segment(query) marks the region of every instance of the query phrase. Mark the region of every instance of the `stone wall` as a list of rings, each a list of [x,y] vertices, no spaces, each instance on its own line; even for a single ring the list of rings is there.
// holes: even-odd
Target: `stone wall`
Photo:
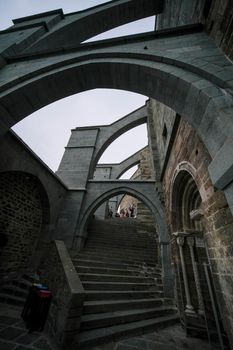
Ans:
[[[43,218],[40,230],[40,238],[36,250],[34,250],[33,259],[33,263],[30,261],[30,267],[36,267],[38,264],[43,250],[46,246],[47,242],[57,235],[58,229],[55,229],[58,216],[65,197],[67,193],[67,189],[61,181],[33,151],[13,132],[9,132],[1,139],[0,146],[0,152],[1,156],[0,167],[0,172],[6,172],[26,174],[23,180],[19,180],[23,183],[22,187],[17,185],[11,176],[13,183],[8,185],[11,195],[8,200],[11,198],[13,207],[18,209],[18,196],[23,203],[24,207],[30,197],[30,185],[27,189],[26,183],[27,184],[26,178],[29,177],[35,179],[32,181],[37,181],[38,189],[40,193],[40,206],[43,214]],[[18,221],[18,218],[19,209],[11,218],[12,225],[16,217]],[[32,196],[35,190],[34,189],[31,192]],[[34,228],[31,228],[31,232],[34,232]],[[23,190],[25,198],[23,200]],[[37,225],[37,220],[35,220],[35,225]],[[27,214],[29,217],[29,212]]]
[[[213,1],[208,0],[206,3],[206,11],[204,11],[204,15],[205,25],[207,31],[214,40],[216,42],[217,46],[221,48],[228,57],[233,61],[233,34],[232,36],[233,28],[233,4],[232,0],[211,0]]]
[[[151,164],[151,160],[150,151],[148,147],[147,146],[140,154],[140,167],[139,165],[140,172],[140,176],[141,180],[149,180],[154,178],[154,175],[152,171]],[[132,178],[136,178],[137,174],[134,175],[136,176]]]
[[[207,244],[209,257],[212,269],[212,273],[217,294],[219,303],[220,304],[224,323],[230,337],[231,344],[233,347],[233,253],[233,243],[232,239],[233,225],[233,218],[224,195],[221,191],[216,191],[211,198],[210,198],[204,203],[205,217],[205,231],[206,229],[205,237]]]
[[[122,199],[120,203],[120,207],[124,209],[129,209],[130,205],[134,205],[135,209],[134,214],[137,218],[138,222],[138,232],[147,232],[155,236],[158,243],[158,234],[157,236],[158,228],[155,219],[149,208],[142,202],[136,198],[129,195],[125,195]],[[131,178],[132,179],[151,180],[154,176],[150,148],[148,147],[140,153],[140,163],[138,168]],[[158,263],[160,263],[160,257],[159,246],[157,245],[155,253],[156,261]]]
[[[163,13],[157,16],[156,29],[162,29],[197,23],[203,23],[207,32],[210,36],[231,60],[233,60],[233,37],[232,33],[233,27],[233,4],[232,0],[204,0],[164,0],[164,9]]]
[[[174,180],[181,169],[185,170],[191,174],[196,184],[202,200],[202,206],[203,213],[202,222],[204,234],[204,239],[207,250],[207,254],[212,270],[212,275],[219,304],[225,329],[233,345],[232,333],[233,335],[233,307],[232,309],[233,293],[232,289],[233,281],[233,262],[232,251],[233,245],[232,241],[233,219],[228,206],[223,192],[216,190],[213,186],[208,173],[208,165],[210,164],[211,158],[197,134],[188,123],[181,119],[176,135],[173,141],[173,145],[170,150],[166,168],[164,172],[163,183],[167,218],[171,233],[177,230],[176,220],[177,214],[180,209],[177,202],[177,206],[173,207]],[[153,125],[158,125],[158,121],[153,118],[161,118],[154,109],[152,120]],[[178,260],[178,250],[173,248],[173,261]],[[190,264],[189,250],[185,247],[184,251],[186,255],[187,264]],[[158,142],[162,142],[162,135],[158,127],[157,132]],[[204,259],[200,250],[200,258],[196,257],[202,265]],[[197,302],[193,299],[194,304]]]
[[[148,116],[149,121],[148,124],[150,139],[150,148],[153,155],[153,161],[154,169],[156,180],[160,180],[160,178],[166,165],[166,157],[169,149],[169,145],[173,142],[173,132],[174,134],[176,120],[178,119],[175,112],[170,108],[161,103],[157,102],[156,100],[150,99],[148,103],[147,102]],[[159,118],[156,116],[159,115]]]
[[[79,335],[80,321],[82,313],[84,298],[84,290],[65,246],[62,241],[55,241],[50,244],[40,268],[40,272],[41,282],[47,285],[52,292],[52,302],[50,308],[45,330],[59,347],[65,350],[69,350],[76,349]]]
[[[146,206],[145,204],[141,202],[136,198],[129,195],[125,195],[122,199],[120,203],[120,207],[124,209],[129,209],[130,205],[134,205],[136,209],[135,208],[135,213],[134,213],[137,217],[139,219],[146,224],[147,222],[150,224],[155,222],[154,218],[150,211]],[[149,149],[148,147],[146,148],[140,152],[140,157],[139,155],[140,162],[138,168],[131,178],[133,180],[139,179],[142,180],[148,180],[153,179],[153,173],[151,163],[151,154]],[[144,214],[146,211],[146,215]]]
[[[0,232],[7,235],[7,244],[0,251],[0,274],[4,277],[10,277],[30,266],[33,255],[40,236],[43,217],[43,213],[39,185],[36,178],[27,174],[19,172],[7,172],[3,173],[0,173]]]
[[[164,5],[163,12],[157,16],[156,27],[158,29],[172,28],[173,27],[191,24],[194,23],[200,23],[201,21],[204,4],[204,0],[164,0]]]

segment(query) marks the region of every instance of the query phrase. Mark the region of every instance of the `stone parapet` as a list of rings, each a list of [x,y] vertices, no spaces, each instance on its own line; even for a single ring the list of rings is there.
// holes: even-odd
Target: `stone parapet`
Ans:
[[[46,325],[46,331],[49,335],[57,344],[60,348],[69,350],[74,348],[78,340],[80,325],[80,321],[82,313],[85,292],[73,265],[68,252],[63,242],[61,241],[53,241],[50,246],[41,266],[41,281],[49,286],[52,292],[53,297]]]

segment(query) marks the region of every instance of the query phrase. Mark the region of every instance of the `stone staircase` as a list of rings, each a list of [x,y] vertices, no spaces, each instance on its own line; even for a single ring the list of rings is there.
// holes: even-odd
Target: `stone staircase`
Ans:
[[[3,282],[1,283],[0,292],[0,303],[5,303],[16,306],[22,308],[24,304],[28,294],[30,286],[34,283],[38,283],[40,281],[31,274],[29,274],[23,273],[25,274],[21,274],[16,278],[4,283]]]
[[[155,220],[153,215],[150,210],[144,203],[140,202],[138,202],[137,207],[137,219],[141,222],[147,224],[147,225],[155,228]]]
[[[85,299],[83,313],[81,321],[81,329],[79,346],[82,348],[95,345],[122,338],[151,331],[159,327],[165,327],[178,321],[178,317],[176,311],[171,302],[164,298],[160,266],[156,265],[155,260],[156,242],[153,236],[144,231],[141,223],[135,219],[122,218],[105,220],[94,220],[89,228],[88,240],[84,249],[73,258],[73,262],[85,290]]]

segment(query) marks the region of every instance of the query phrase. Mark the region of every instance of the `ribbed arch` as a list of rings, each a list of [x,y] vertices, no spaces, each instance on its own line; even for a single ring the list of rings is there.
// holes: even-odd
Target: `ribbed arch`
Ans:
[[[131,188],[124,187],[120,188],[113,189],[104,193],[91,203],[87,209],[82,217],[81,221],[78,226],[79,228],[78,236],[84,236],[86,233],[86,228],[90,219],[91,219],[93,214],[97,209],[102,204],[111,198],[118,195],[123,194],[128,194],[138,199],[144,203],[150,210],[153,214],[156,222],[158,226],[159,232],[158,232],[161,241],[166,242],[168,241],[168,238],[163,218],[161,217],[159,212],[157,208],[152,201],[148,198],[142,193]]]

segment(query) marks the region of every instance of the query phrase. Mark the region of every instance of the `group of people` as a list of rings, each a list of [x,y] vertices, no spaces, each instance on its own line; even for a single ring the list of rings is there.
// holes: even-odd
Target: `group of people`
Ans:
[[[135,217],[135,206],[136,205],[132,204],[127,208],[124,208],[120,209],[120,217]]]
[[[128,207],[130,208],[124,208],[120,209],[120,210],[119,214],[118,212],[115,213],[115,217],[131,217],[131,218],[135,217],[135,206],[136,205],[132,204]],[[108,213],[108,217],[111,218],[113,217],[113,213],[112,208],[109,208]]]

